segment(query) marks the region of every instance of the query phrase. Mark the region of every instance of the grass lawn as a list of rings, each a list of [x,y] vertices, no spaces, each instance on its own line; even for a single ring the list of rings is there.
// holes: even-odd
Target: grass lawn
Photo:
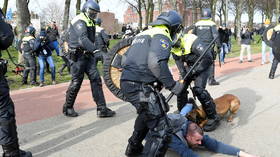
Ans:
[[[22,77],[12,72],[15,68],[15,67],[9,59],[6,51],[2,51],[2,57],[8,60],[9,62],[8,67],[8,71],[6,75],[8,78],[9,83],[11,90],[21,89],[26,88],[33,87],[29,85],[21,85],[22,79]],[[53,58],[55,63],[56,69],[56,82],[58,83],[67,82],[71,79],[71,75],[68,74],[67,69],[64,70],[63,75],[64,76],[61,76],[57,73],[59,68],[60,68],[63,63],[63,61],[60,57],[56,56],[56,55],[55,51],[53,54]],[[239,56],[240,50],[240,45],[237,41],[232,38],[232,52],[226,55],[228,56],[225,57],[235,57]],[[256,43],[260,38],[259,34],[258,36],[254,36],[254,38],[255,42],[252,44],[251,48],[252,54],[261,52],[261,43]],[[18,53],[15,48],[11,47],[8,49],[12,56],[14,61],[17,63],[18,57]],[[49,73],[45,73],[45,82],[46,86],[51,84],[51,76]],[[111,40],[110,43],[110,48],[118,42],[118,40]],[[102,75],[102,65],[98,63],[98,67],[101,75]],[[170,65],[174,65],[175,64],[173,59],[170,59],[169,63]],[[37,74],[37,80],[39,83],[39,77]]]

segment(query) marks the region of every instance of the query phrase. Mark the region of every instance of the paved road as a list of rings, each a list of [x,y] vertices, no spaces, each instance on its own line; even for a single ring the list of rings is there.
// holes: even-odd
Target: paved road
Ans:
[[[118,100],[105,89],[106,98],[109,106],[116,110],[117,114],[115,118],[111,118],[101,119],[96,117],[95,105],[92,100],[87,80],[83,85],[77,101],[77,108],[80,116],[76,118],[70,118],[66,117],[61,114],[61,109],[65,98],[64,94],[67,87],[68,83],[40,88],[35,88],[16,91],[11,92],[16,105],[16,107],[19,137],[22,148],[32,151],[35,156],[42,157],[46,156],[61,157],[72,157],[76,156],[87,157],[124,157],[123,153],[127,143],[127,140],[131,133],[133,124],[136,116],[135,109],[129,104]],[[274,80],[267,80],[270,64],[260,66],[260,55],[254,55],[255,62],[239,64],[236,58],[231,59],[221,68],[217,67],[217,80],[221,82],[221,86],[207,87],[214,98],[226,93],[236,94],[241,100],[241,108],[233,122],[228,124],[224,119],[220,127],[215,131],[209,134],[226,143],[234,145],[259,155],[269,157],[277,157],[280,152],[280,126],[279,113],[280,109],[279,102],[280,78],[279,71]],[[199,151],[202,157],[210,156],[217,157],[226,155],[215,155],[206,151]],[[175,99],[173,98],[170,104],[174,106],[171,110],[175,111]],[[167,157],[178,157],[175,153],[169,152]],[[176,76],[176,70],[173,71]],[[166,91],[165,95],[169,95]]]

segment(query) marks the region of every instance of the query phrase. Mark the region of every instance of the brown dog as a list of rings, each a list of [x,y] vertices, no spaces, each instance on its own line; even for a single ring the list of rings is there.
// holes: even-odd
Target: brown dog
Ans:
[[[215,99],[214,101],[216,105],[216,111],[218,115],[223,116],[227,114],[229,111],[229,116],[227,120],[228,122],[232,122],[233,118],[234,115],[236,114],[240,107],[240,102],[239,98],[231,94],[226,94],[222,96]],[[202,106],[196,107],[194,105],[194,109],[187,115],[187,118],[199,124],[199,126],[203,128],[204,125],[206,124],[207,120],[206,114],[202,108]]]

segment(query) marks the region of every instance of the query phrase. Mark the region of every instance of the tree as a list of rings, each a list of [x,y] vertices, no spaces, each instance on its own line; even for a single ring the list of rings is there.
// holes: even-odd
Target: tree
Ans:
[[[77,16],[80,12],[81,4],[81,0],[77,0],[76,5],[76,14]]]
[[[17,20],[16,18],[17,24],[18,37],[21,39],[23,35],[25,28],[30,25],[30,13],[28,7],[29,0],[16,0],[17,16]]]
[[[47,23],[51,23],[53,21],[57,21],[55,22],[59,24],[59,25],[62,24],[63,18],[64,18],[63,14],[63,10],[61,10],[61,6],[57,3],[48,3],[44,9],[43,10],[41,15],[39,16],[41,16],[41,20]]]
[[[67,29],[68,27],[69,17],[69,13],[71,0],[65,0],[64,12],[63,21],[63,30]]]
[[[255,7],[256,7],[255,2],[254,0],[249,0],[247,1],[248,13],[249,20],[248,23],[249,28],[252,32],[253,28],[253,22]]]
[[[4,4],[2,9],[4,16],[5,16],[7,12],[8,0],[4,0]]]
[[[141,30],[142,28],[142,19],[143,21],[142,12],[142,1],[140,0],[125,0],[125,2],[129,4],[131,7],[135,9],[138,14],[139,18],[138,26]]]

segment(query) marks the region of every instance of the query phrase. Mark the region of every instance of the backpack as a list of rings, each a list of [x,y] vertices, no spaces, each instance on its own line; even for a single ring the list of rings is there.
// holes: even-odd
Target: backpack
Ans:
[[[0,50],[4,50],[8,48],[8,47],[12,45],[14,37],[13,31],[12,30],[12,26],[4,21],[4,19],[0,17]]]

